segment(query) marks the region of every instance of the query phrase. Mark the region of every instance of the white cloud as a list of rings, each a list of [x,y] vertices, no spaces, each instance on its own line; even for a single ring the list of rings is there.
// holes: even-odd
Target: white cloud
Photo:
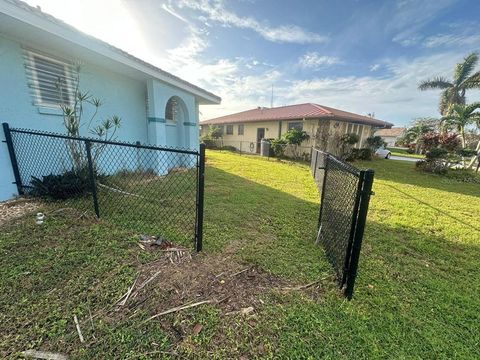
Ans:
[[[302,68],[318,69],[324,67],[328,67],[334,65],[340,64],[343,62],[339,58],[335,57],[328,56],[322,55],[317,52],[308,52],[299,58],[298,63]]]
[[[424,39],[423,45],[428,48],[443,46],[480,46],[480,34],[465,35],[445,34],[438,34],[440,35],[431,36]]]
[[[259,21],[252,17],[242,17],[226,9],[222,0],[184,0],[173,2],[181,8],[185,7],[202,12],[210,20],[219,23],[224,26],[232,26],[244,29],[249,29],[255,31],[265,39],[273,42],[286,43],[298,43],[302,44],[311,43],[322,43],[328,41],[328,37],[323,35],[306,30],[296,25],[287,24],[275,27]]]
[[[369,68],[369,70],[373,72],[378,70],[382,67],[381,66],[380,64],[372,64]]]
[[[386,60],[381,64],[389,73],[380,77],[370,76],[317,77],[306,80],[295,80],[288,69],[275,69],[266,74],[261,73],[242,77],[242,68],[238,67],[232,72],[230,80],[223,80],[215,90],[224,99],[221,106],[202,106],[202,119],[207,119],[253,108],[257,106],[269,106],[270,94],[270,87],[274,83],[274,102],[276,106],[296,103],[313,102],[363,114],[374,111],[378,118],[393,122],[397,125],[407,124],[412,118],[426,116],[438,116],[438,109],[439,91],[420,92],[417,88],[419,81],[441,74],[448,76],[453,71],[454,65],[462,59],[455,51],[441,54],[411,59],[402,59]],[[479,99],[479,92],[470,92],[466,95],[472,99]]]

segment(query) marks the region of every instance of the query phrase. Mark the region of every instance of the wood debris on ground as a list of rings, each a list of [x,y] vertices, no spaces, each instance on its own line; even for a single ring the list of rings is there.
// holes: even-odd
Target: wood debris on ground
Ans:
[[[21,354],[26,357],[36,359],[58,360],[67,360],[68,358],[67,356],[62,354],[43,351],[30,350],[26,350],[21,353]]]

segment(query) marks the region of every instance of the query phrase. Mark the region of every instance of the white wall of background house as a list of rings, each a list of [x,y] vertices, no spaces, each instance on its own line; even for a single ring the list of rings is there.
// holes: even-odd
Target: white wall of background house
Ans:
[[[80,66],[79,89],[102,100],[103,104],[99,109],[96,119],[101,120],[116,114],[123,120],[116,136],[117,140],[162,146],[197,149],[199,145],[199,133],[198,104],[220,104],[220,98],[181,79],[163,71],[101,41],[84,34],[62,22],[42,13],[37,9],[15,0],[0,0],[0,122],[8,122],[12,128],[24,128],[65,134],[62,113],[48,84],[53,77],[75,78],[76,65]],[[17,194],[10,160],[5,143],[0,144],[0,200],[5,200]],[[166,116],[168,100],[173,100],[177,108],[172,116]],[[95,108],[86,108],[84,118],[88,119]],[[92,136],[85,125],[80,131],[81,135]],[[0,139],[5,140],[1,130]]]

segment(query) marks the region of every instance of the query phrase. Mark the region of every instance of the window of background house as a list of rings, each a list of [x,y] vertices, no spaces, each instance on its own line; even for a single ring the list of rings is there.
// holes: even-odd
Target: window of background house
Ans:
[[[354,124],[349,123],[347,127],[347,134],[348,134],[352,133],[353,125]]]
[[[233,135],[233,125],[227,125],[226,128],[226,134],[229,135]]]
[[[303,129],[303,122],[299,121],[300,122],[289,122],[288,125],[288,131],[293,130],[291,129],[296,129],[300,131],[304,130]]]
[[[29,51],[26,62],[27,75],[29,79],[29,85],[34,91],[36,105],[48,107],[58,107],[61,105],[71,105],[74,100],[74,96],[75,81],[74,72],[71,65],[66,62],[33,52]]]
[[[238,125],[238,135],[244,135],[244,125],[242,124],[243,125]]]

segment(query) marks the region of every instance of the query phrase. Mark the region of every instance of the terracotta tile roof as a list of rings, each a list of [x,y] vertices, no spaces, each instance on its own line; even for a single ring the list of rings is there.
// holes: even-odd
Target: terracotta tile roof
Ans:
[[[398,137],[403,136],[404,132],[405,134],[406,129],[404,128],[396,127],[398,128],[383,129],[377,130],[375,133],[376,136],[389,137]]]
[[[305,103],[294,105],[271,108],[262,107],[203,121],[200,122],[201,125],[209,125],[233,123],[245,123],[265,121],[291,120],[298,119],[332,119],[370,125],[378,127],[390,127],[394,125],[388,122],[357,114],[325,106],[312,103]]]

